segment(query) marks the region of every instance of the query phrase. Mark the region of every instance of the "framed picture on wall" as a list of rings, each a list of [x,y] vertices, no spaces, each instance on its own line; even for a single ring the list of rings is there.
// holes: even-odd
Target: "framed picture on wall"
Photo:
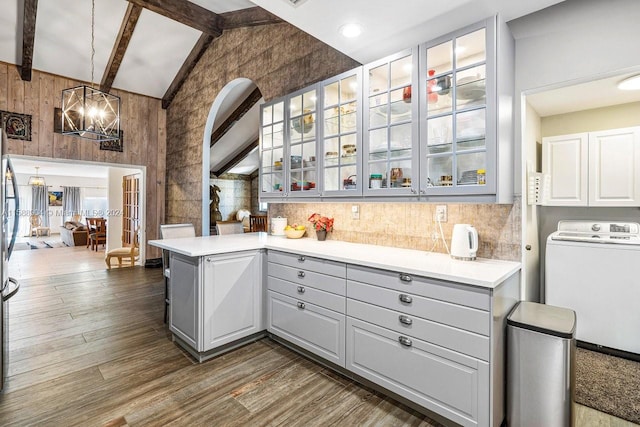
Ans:
[[[0,110],[0,122],[8,138],[31,141],[31,115],[22,114],[9,112]]]
[[[50,191],[48,192],[49,198],[49,206],[62,206],[62,202],[63,192],[61,191]]]

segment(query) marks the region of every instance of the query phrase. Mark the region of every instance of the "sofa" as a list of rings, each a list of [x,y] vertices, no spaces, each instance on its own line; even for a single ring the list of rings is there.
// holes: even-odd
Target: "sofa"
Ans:
[[[86,246],[88,239],[88,234],[87,227],[83,224],[79,222],[73,221],[67,221],[60,228],[61,239],[64,244],[68,246]]]

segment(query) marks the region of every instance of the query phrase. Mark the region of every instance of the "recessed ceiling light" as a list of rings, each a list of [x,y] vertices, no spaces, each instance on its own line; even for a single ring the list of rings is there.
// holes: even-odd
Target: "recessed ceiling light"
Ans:
[[[341,26],[339,29],[340,34],[347,38],[354,38],[359,36],[362,32],[362,28],[360,24],[354,23],[349,23]]]
[[[640,75],[636,75],[627,78],[618,83],[618,89],[623,90],[640,90]]]

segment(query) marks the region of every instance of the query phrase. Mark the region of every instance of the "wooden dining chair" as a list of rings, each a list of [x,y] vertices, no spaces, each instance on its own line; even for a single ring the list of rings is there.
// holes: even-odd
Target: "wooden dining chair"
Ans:
[[[267,232],[267,215],[251,215],[249,218],[250,228],[250,232]]]
[[[86,217],[88,233],[87,247],[91,246],[91,249],[97,251],[98,249],[98,245],[102,244],[106,247],[107,234],[106,223],[106,219],[102,218],[92,218]]]
[[[109,250],[106,255],[105,260],[108,269],[111,269],[111,258],[118,258],[118,266],[122,267],[122,259],[130,259],[130,264],[132,268],[139,255],[139,227],[134,232],[134,239],[132,247],[125,247]]]

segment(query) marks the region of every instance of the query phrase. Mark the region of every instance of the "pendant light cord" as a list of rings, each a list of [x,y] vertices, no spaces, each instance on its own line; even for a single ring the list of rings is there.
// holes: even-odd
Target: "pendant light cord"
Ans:
[[[94,38],[95,18],[95,0],[92,0],[91,26],[91,87],[94,88],[94,66],[95,46]]]

